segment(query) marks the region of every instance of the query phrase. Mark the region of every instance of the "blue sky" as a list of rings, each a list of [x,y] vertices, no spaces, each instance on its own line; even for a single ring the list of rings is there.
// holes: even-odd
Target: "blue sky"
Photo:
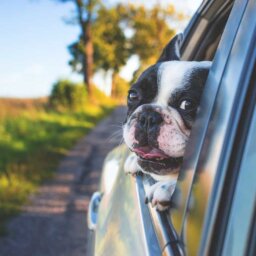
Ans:
[[[71,7],[70,4],[57,4],[50,0],[40,0],[36,1],[26,0],[0,0],[0,49],[1,53],[0,68],[1,75],[0,80],[0,96],[31,97],[45,96],[49,93],[52,83],[61,77],[69,76],[71,72],[67,64],[69,56],[66,46],[76,39],[79,31],[77,27],[64,25],[63,17],[69,15]]]
[[[78,37],[79,31],[78,27],[65,24],[64,17],[69,17],[73,7],[72,3],[63,4],[57,3],[52,0],[0,0],[0,50],[1,54],[0,65],[0,97],[40,97],[49,95],[53,83],[60,78],[70,78],[77,81],[82,80],[80,76],[72,73],[68,63],[70,56],[66,47]],[[186,11],[192,12],[198,4],[199,0],[178,0],[178,8],[186,8]],[[141,1],[142,2],[147,2],[148,5],[154,4],[157,0]],[[111,3],[115,3],[117,0],[107,0]],[[135,1],[130,0],[130,2],[139,2]],[[97,81],[101,80],[98,76]],[[163,0],[159,2],[167,2]],[[175,2],[174,0],[168,2]]]

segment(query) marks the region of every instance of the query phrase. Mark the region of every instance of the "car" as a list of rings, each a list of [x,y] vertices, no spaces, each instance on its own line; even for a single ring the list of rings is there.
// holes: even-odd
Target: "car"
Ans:
[[[256,97],[256,0],[205,0],[193,17],[184,32],[184,38],[181,49],[181,59],[186,60],[212,60],[213,64],[208,77],[201,101],[197,116],[186,151],[183,165],[179,174],[176,190],[170,204],[170,211],[160,212],[144,203],[145,191],[154,181],[145,175],[139,175],[135,178],[125,175],[123,168],[126,159],[130,153],[125,145],[121,145],[108,154],[104,163],[99,190],[93,194],[88,211],[88,223],[90,231],[90,255],[236,255],[256,255]]]

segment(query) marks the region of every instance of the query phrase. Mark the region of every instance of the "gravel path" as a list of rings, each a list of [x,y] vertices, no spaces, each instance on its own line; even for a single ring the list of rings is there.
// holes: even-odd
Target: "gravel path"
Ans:
[[[92,193],[97,190],[102,164],[105,156],[111,149],[120,143],[121,137],[121,123],[124,119],[126,109],[123,107],[118,107],[110,116],[99,123],[94,130],[78,142],[68,155],[60,164],[56,176],[52,181],[48,182],[39,188],[39,192],[31,197],[30,203],[24,207],[23,213],[11,220],[8,226],[9,235],[0,239],[0,256],[82,256],[86,255],[86,247],[87,231],[86,216],[89,200]],[[120,131],[118,136],[113,135]]]

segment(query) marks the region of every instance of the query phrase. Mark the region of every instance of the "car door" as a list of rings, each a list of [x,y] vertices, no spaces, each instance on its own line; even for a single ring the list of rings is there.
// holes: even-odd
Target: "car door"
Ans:
[[[184,165],[179,176],[178,188],[174,199],[179,207],[173,210],[170,217],[173,226],[179,237],[181,246],[185,254],[192,255],[247,255],[248,248],[255,248],[255,241],[251,246],[252,237],[255,237],[255,228],[251,227],[255,220],[255,184],[247,183],[252,192],[242,205],[240,193],[246,189],[243,173],[247,171],[247,179],[256,177],[249,167],[244,167],[248,150],[248,146],[252,150],[246,141],[248,131],[249,141],[253,136],[248,127],[253,127],[253,116],[245,125],[247,115],[252,116],[255,105],[255,55],[256,21],[255,17],[256,5],[254,0],[248,1],[235,1],[218,49],[215,55],[212,68],[209,75],[197,118],[192,133],[190,143],[187,149]],[[247,209],[239,213],[239,198],[241,206],[246,205]],[[236,222],[240,216],[247,218]],[[253,103],[249,110],[250,102]],[[242,134],[244,138],[240,142]]]
[[[140,181],[135,182],[134,178],[125,175],[123,168],[124,162],[130,152],[128,151],[126,146],[122,145],[110,153],[107,158],[104,165],[100,188],[102,195],[102,199],[99,206],[99,213],[96,230],[95,251],[95,255],[134,255],[134,251],[138,255],[160,255],[161,251],[157,239],[147,208],[144,206],[144,202],[142,187],[139,183]]]

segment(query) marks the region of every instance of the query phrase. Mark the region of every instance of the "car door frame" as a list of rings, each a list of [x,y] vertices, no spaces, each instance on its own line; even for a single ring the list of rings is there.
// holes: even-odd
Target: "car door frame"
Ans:
[[[246,14],[248,16],[249,8],[253,1],[236,1],[224,32],[220,47],[215,56],[213,66],[209,75],[204,94],[202,99],[201,108],[198,115],[197,120],[192,132],[191,141],[192,148],[188,149],[192,154],[188,154],[185,164],[181,173],[179,184],[181,188],[183,183],[187,182],[191,186],[186,186],[186,190],[181,193],[185,193],[182,212],[183,218],[181,226],[180,235],[184,237],[184,225],[186,221],[187,212],[189,211],[192,188],[193,183],[196,178],[196,172],[201,172],[204,170],[211,171],[209,168],[216,172],[216,177],[212,186],[212,190],[209,196],[203,228],[201,243],[200,255],[219,255],[219,250],[215,241],[221,241],[221,238],[217,239],[216,232],[216,226],[218,235],[220,234],[222,225],[217,225],[218,213],[220,206],[221,196],[224,192],[225,180],[229,164],[231,160],[231,155],[245,97],[246,88],[244,88],[246,83],[246,75],[251,74],[253,65],[250,62],[250,57],[253,57],[251,49],[255,49],[250,45],[244,44],[242,63],[245,67],[240,66],[239,73],[234,76],[233,87],[234,91],[231,94],[231,99],[228,100],[228,105],[221,101],[226,94],[225,90],[231,90],[230,85],[227,84],[227,76],[230,76],[230,68],[232,71],[232,61],[234,61],[235,50],[240,41],[245,42],[241,39],[247,38],[249,42],[253,42],[255,35],[255,31],[248,35],[243,34],[242,28],[246,22]],[[216,140],[220,132],[221,128],[221,141],[218,141],[218,147],[221,151],[217,157],[214,154],[213,148],[216,148]],[[221,107],[227,111],[223,117],[218,119],[217,113]],[[211,159],[217,162],[211,167]],[[233,103],[238,103],[238,106],[234,106]],[[220,127],[217,129],[218,122]]]

